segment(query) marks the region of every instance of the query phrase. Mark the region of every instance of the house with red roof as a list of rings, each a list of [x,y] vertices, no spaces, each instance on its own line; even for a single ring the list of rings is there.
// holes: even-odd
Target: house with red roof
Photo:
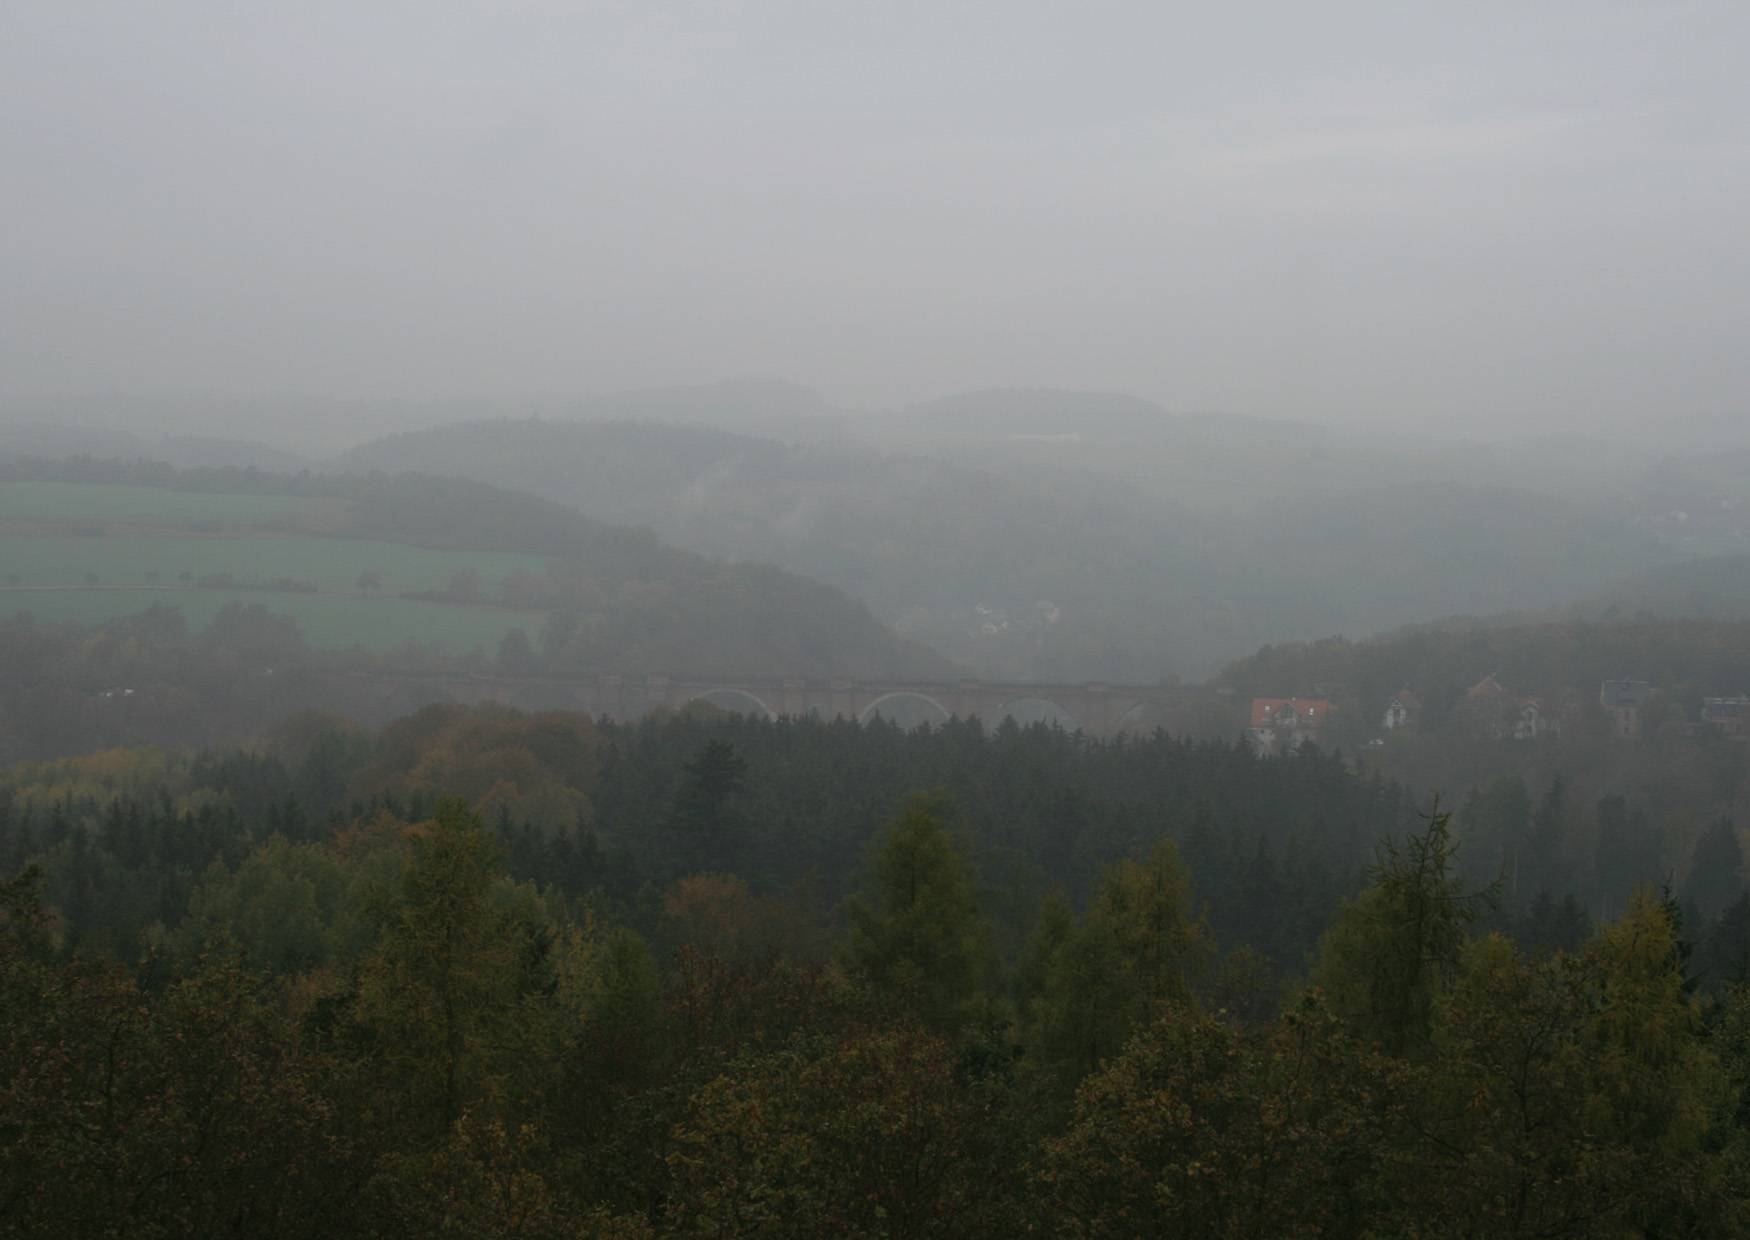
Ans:
[[[1327,698],[1290,698],[1253,698],[1247,732],[1258,752],[1265,754],[1292,752],[1302,745],[1316,740],[1334,710]]]

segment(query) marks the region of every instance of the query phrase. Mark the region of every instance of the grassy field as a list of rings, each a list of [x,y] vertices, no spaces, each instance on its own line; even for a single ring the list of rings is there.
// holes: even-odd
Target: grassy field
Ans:
[[[274,537],[179,536],[123,533],[101,536],[0,534],[0,586],[127,586],[192,584],[205,576],[228,573],[241,583],[289,578],[313,584],[320,592],[357,592],[360,574],[372,569],[382,576],[381,594],[444,590],[457,570],[474,570],[489,597],[508,574],[520,570],[541,575],[547,565],[544,557],[511,553],[437,550],[381,542],[296,536]]]
[[[254,603],[295,620],[312,647],[386,649],[410,640],[460,653],[477,646],[491,653],[508,631],[521,628],[534,640],[545,624],[544,614],[480,605],[409,600],[397,594],[447,590],[459,571],[474,573],[484,598],[494,598],[506,576],[519,571],[542,575],[548,566],[544,556],[518,553],[433,549],[376,541],[323,537],[319,532],[266,533],[266,527],[320,529],[338,501],[295,497],[191,493],[142,486],[48,482],[0,482],[0,523],[13,523],[0,537],[0,616],[28,611],[40,619],[96,624],[161,604],[180,608],[191,629],[200,630],[228,602]],[[227,575],[239,587],[289,580],[311,585],[317,593],[239,588],[198,588],[199,581]],[[376,573],[379,584],[367,591],[359,583],[363,574]]]
[[[543,613],[392,598],[333,597],[254,591],[186,589],[73,589],[0,591],[0,614],[30,613],[39,621],[71,621],[88,626],[140,612],[155,604],[180,608],[191,630],[199,631],[229,602],[254,603],[295,620],[309,645],[321,648],[389,649],[410,640],[461,654],[477,646],[490,655],[509,631],[521,628],[532,641],[537,641],[546,620]]]
[[[167,523],[217,522],[227,525],[258,525],[316,513],[333,501],[290,496],[207,494],[132,485],[38,481],[0,481],[0,520],[14,520]]]

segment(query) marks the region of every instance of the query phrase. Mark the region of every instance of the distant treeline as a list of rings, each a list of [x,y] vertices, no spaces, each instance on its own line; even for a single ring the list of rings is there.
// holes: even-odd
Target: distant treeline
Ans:
[[[983,889],[1003,893],[993,909],[1001,943],[1017,951],[1040,902],[1054,889],[1083,904],[1110,862],[1173,837],[1203,876],[1198,889],[1221,941],[1252,944],[1275,967],[1297,970],[1339,897],[1355,885],[1375,837],[1415,819],[1406,794],[1311,752],[1291,762],[1259,761],[1242,745],[1154,739],[1095,742],[1042,726],[984,729],[977,721],[907,732],[893,725],[725,717],[708,708],[622,727],[567,714],[527,715],[497,707],[432,706],[372,736],[321,715],[289,719],[258,749],[202,751],[192,758],[141,748],[15,768],[0,802],[0,861],[15,869],[34,857],[46,867],[55,904],[84,910],[69,925],[130,959],[169,909],[177,922],[190,886],[214,859],[231,863],[270,834],[313,843],[384,812],[401,821],[426,817],[438,796],[461,796],[480,808],[514,876],[597,901],[644,928],[645,900],[691,872],[735,873],[761,892],[802,900],[822,928],[853,888],[879,826],[919,787],[939,787],[963,807],[960,830]],[[128,887],[79,898],[103,873]]]

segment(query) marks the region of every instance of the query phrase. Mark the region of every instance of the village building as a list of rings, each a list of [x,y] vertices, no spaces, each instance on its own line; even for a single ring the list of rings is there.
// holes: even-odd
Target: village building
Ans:
[[[1533,740],[1548,734],[1560,734],[1560,721],[1546,703],[1536,697],[1521,697],[1516,700],[1511,733],[1514,740]]]
[[[1419,717],[1421,710],[1420,703],[1407,687],[1399,691],[1386,706],[1382,722],[1382,726],[1389,732],[1410,727]]]
[[[1469,688],[1461,705],[1464,712],[1478,729],[1493,739],[1533,740],[1560,732],[1560,721],[1548,704],[1539,698],[1515,694],[1502,685],[1495,675],[1491,674]]]
[[[1649,682],[1635,680],[1607,680],[1602,683],[1599,696],[1600,704],[1611,717],[1615,734],[1622,739],[1634,739],[1641,734],[1640,712],[1654,690]]]
[[[1465,701],[1470,704],[1477,705],[1494,704],[1508,696],[1507,691],[1494,675],[1490,674],[1469,688],[1465,695]]]
[[[1735,697],[1708,697],[1703,699],[1701,722],[1728,736],[1743,739],[1750,739],[1750,696],[1739,695]]]
[[[1330,701],[1325,698],[1291,698],[1253,698],[1247,733],[1257,751],[1263,754],[1293,752],[1305,744],[1315,741],[1333,712]]]

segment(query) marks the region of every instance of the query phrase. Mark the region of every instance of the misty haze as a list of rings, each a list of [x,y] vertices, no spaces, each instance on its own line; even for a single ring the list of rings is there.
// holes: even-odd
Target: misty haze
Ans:
[[[0,1205],[0,1236],[650,1236],[1723,1237],[1750,1233],[1750,231],[1750,11],[1729,3],[1242,6],[465,0],[103,6],[0,0]]]

